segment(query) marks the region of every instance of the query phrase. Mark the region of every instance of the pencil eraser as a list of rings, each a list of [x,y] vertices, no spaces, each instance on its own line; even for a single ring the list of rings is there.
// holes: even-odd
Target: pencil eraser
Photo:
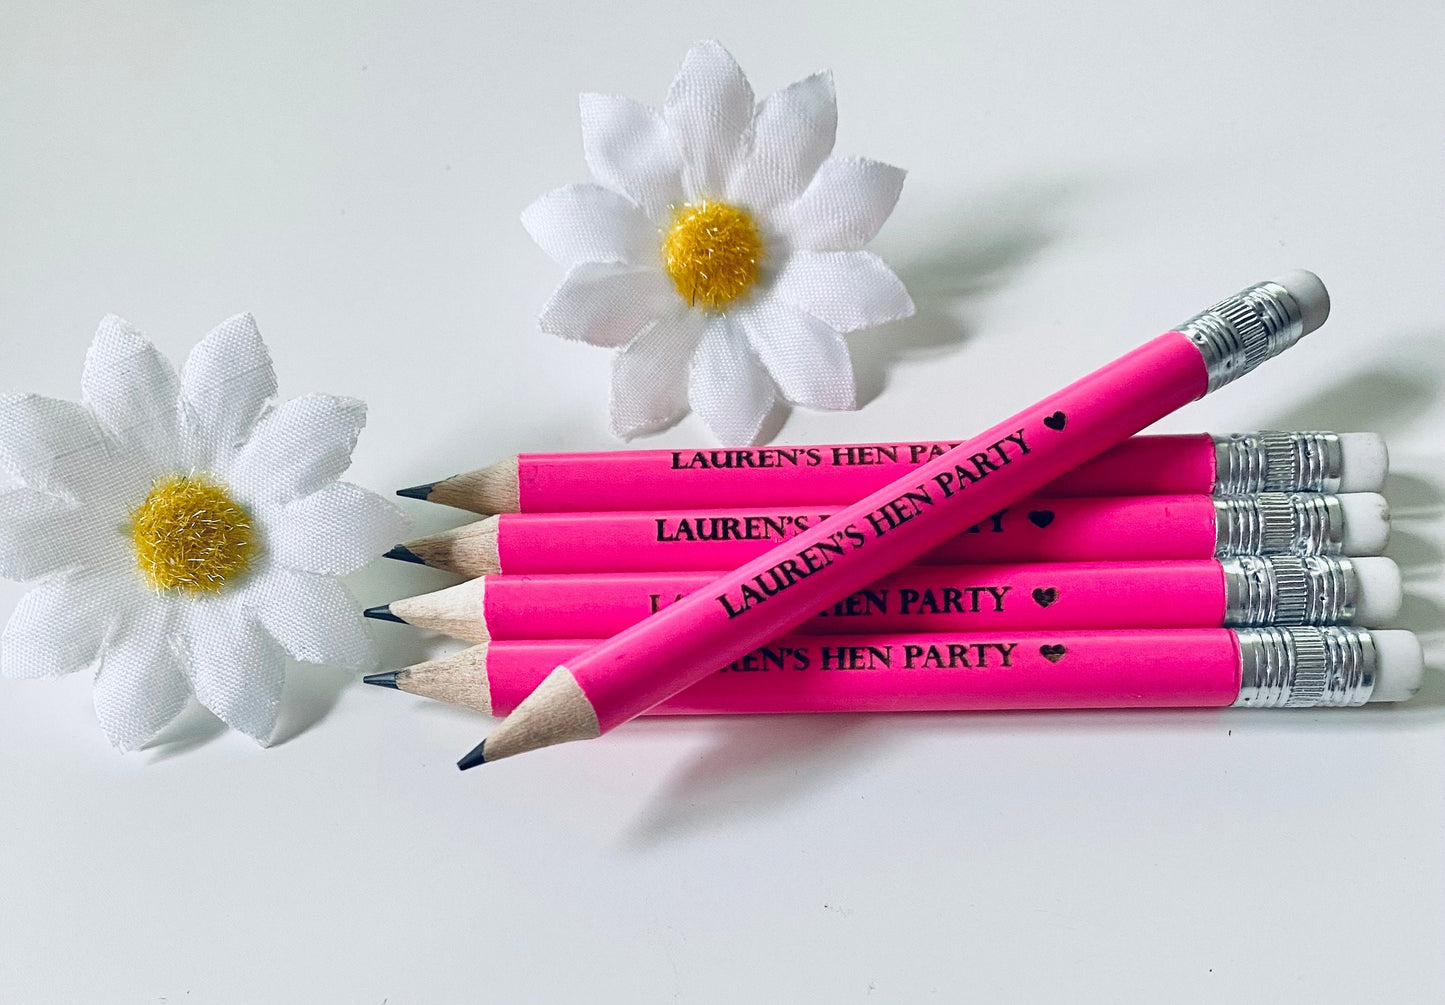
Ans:
[[[1394,702],[1407,700],[1415,695],[1421,687],[1424,670],[1423,650],[1415,633],[1401,630],[1370,631],[1376,655],[1376,678],[1369,702]]]
[[[1338,496],[1342,520],[1342,552],[1347,556],[1368,556],[1381,554],[1384,550],[1389,537],[1390,519],[1388,505],[1384,497],[1377,493],[1352,493]]]
[[[1300,308],[1303,320],[1303,334],[1308,334],[1319,328],[1326,320],[1330,311],[1330,297],[1322,281],[1313,273],[1306,270],[1293,270],[1271,280],[1286,289]]]
[[[1388,451],[1384,437],[1376,433],[1340,433],[1338,437],[1341,449],[1340,493],[1377,492],[1383,489],[1389,466]]]
[[[1373,627],[1389,624],[1398,616],[1403,603],[1403,585],[1401,572],[1397,564],[1389,558],[1379,557],[1366,557],[1352,560],[1357,590],[1354,623],[1366,627]]]

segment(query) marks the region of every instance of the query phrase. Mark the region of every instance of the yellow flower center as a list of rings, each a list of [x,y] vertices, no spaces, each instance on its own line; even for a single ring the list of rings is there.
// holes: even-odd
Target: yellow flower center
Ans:
[[[205,474],[171,475],[155,482],[149,495],[131,514],[130,530],[139,571],[154,588],[164,591],[178,590],[195,593],[215,593],[244,572],[255,551],[256,535],[249,514],[231,498],[225,487]]]
[[[664,267],[680,295],[693,305],[713,309],[723,307],[746,294],[757,281],[763,249],[760,233],[753,219],[745,210],[725,203],[705,200],[679,207],[663,241]]]

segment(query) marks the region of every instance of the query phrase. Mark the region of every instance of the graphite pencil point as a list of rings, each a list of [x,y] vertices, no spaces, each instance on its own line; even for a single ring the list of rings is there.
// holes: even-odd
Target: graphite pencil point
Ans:
[[[477,578],[432,593],[398,599],[387,605],[383,617],[419,628],[435,630],[472,643],[484,643],[492,640],[484,616],[485,604],[486,578]]]
[[[480,743],[456,763],[459,770],[465,771],[482,764],[486,762],[484,751],[486,741],[484,740]]]
[[[392,613],[390,605],[385,604],[363,610],[364,617],[380,620],[403,624],[407,623],[405,620]]]
[[[397,670],[370,674],[363,677],[363,683],[383,687],[394,689],[398,689],[397,676]]]
[[[385,553],[383,557],[396,560],[408,562],[416,564],[426,564],[424,559],[413,552],[404,545],[396,545]]]
[[[407,560],[472,577],[501,573],[498,549],[499,517],[491,516],[474,522],[429,536],[408,541],[398,547],[413,557]]]
[[[484,468],[458,474],[424,485],[402,490],[397,494],[487,515],[518,511],[518,458],[514,456]]]
[[[487,674],[487,644],[479,644],[435,660],[404,667],[393,674],[394,686],[399,691],[471,708],[489,716],[492,711],[489,680]]]

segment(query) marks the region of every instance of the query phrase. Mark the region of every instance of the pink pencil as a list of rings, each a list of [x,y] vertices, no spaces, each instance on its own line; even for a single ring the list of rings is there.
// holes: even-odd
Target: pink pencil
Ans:
[[[939,564],[1034,561],[1182,560],[1262,553],[1377,555],[1385,546],[1390,522],[1384,498],[1371,492],[1339,496],[1269,493],[1218,499],[1203,495],[1051,498],[1037,497],[1003,508],[921,557],[920,562]],[[796,509],[507,514],[409,543],[403,547],[417,561],[466,575],[587,573],[714,570],[737,567],[806,532],[841,511],[839,507]]]
[[[649,710],[653,714],[718,714],[1190,707],[1340,707],[1407,699],[1418,690],[1422,673],[1421,649],[1412,632],[1332,628],[983,633],[833,637],[785,637],[748,653]],[[593,642],[575,640],[527,641],[484,644],[442,660],[368,677],[366,682],[467,706],[487,714],[508,715],[560,663],[572,661]]]
[[[1295,343],[1327,318],[1330,299],[1316,276],[1297,271],[1277,280],[1254,285],[908,474],[642,622],[558,665],[489,737],[458,761],[462,770],[539,747],[601,735],[689,686],[716,668],[781,635],[820,610],[915,559],[1198,397],[1237,378]]]
[[[955,566],[909,566],[843,598],[797,628],[799,634],[1113,628],[1167,628],[1350,623],[1376,626],[1394,619],[1402,603],[1400,569],[1388,558],[1349,559],[1246,556],[1219,561],[1062,563]],[[714,583],[722,572],[686,572],[559,576],[489,576],[370,610],[367,615],[437,630],[475,643],[511,639],[606,638]]]
[[[878,489],[959,444],[928,441],[687,450],[653,450],[517,455],[487,467],[435,482],[400,490],[397,494],[484,513],[595,511],[844,505]],[[1371,492],[1381,489],[1388,462],[1383,438],[1373,433],[1265,432],[1225,436],[1198,434],[1135,437],[1116,446],[1044,487],[1041,494],[1052,496],[1105,495],[1243,494],[1270,491]]]

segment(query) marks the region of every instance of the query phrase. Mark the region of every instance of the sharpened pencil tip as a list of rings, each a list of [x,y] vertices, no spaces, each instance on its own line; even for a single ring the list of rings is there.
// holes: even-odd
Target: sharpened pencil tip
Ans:
[[[464,771],[485,763],[485,757],[484,750],[486,741],[484,740],[457,762],[457,766],[459,770]]]
[[[402,497],[424,500],[428,499],[436,483],[428,483],[424,484],[400,489],[396,491],[396,495]]]
[[[389,604],[365,609],[363,613],[365,617],[380,620],[403,624],[407,623],[405,620],[399,617],[392,612]]]
[[[404,545],[396,545],[385,553],[383,557],[396,560],[419,564],[425,564],[424,559],[417,555]]]
[[[383,687],[394,689],[399,689],[397,681],[397,671],[390,671],[370,674],[363,677],[363,683]]]

